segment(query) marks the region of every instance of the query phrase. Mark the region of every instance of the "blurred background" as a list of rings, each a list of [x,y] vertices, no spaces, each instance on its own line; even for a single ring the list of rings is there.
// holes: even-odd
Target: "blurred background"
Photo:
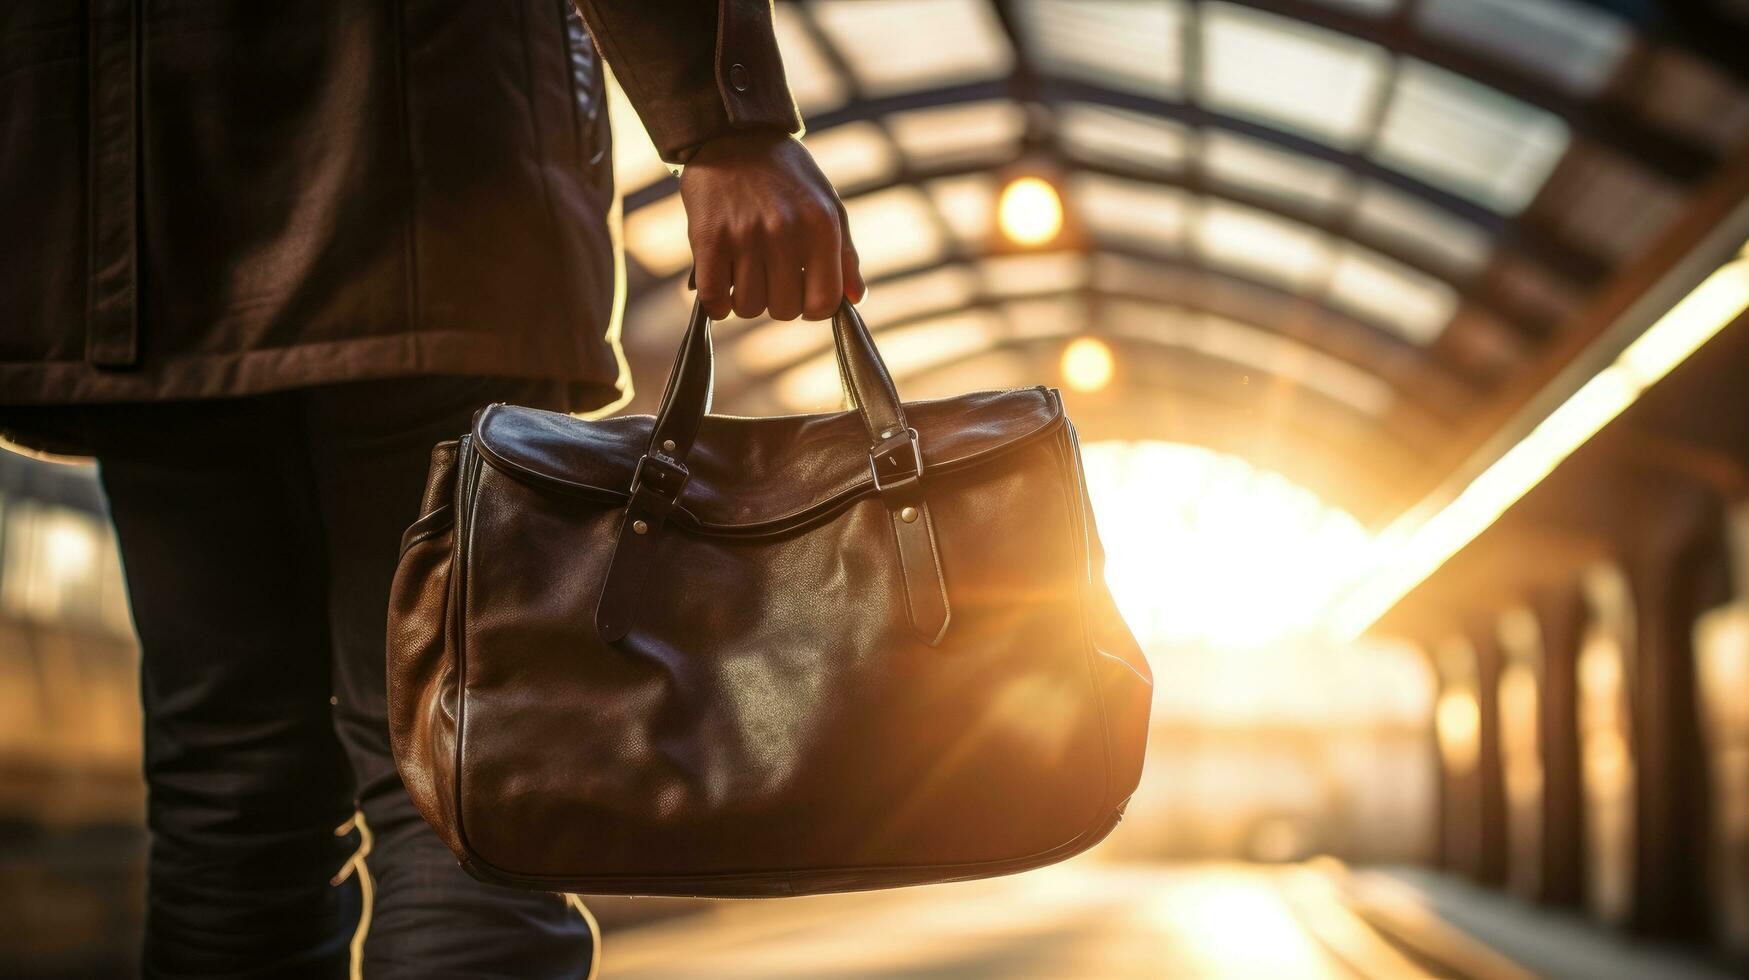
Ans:
[[[1749,203],[1749,3],[1614,0],[779,0],[776,25],[811,149],[843,194],[871,290],[863,309],[907,400],[1042,382],[1061,387],[1081,434],[1115,595],[1153,660],[1158,689],[1148,771],[1127,820],[1105,845],[1069,865],[993,882],[774,903],[591,902],[607,931],[605,977],[1704,976],[1749,972]],[[90,468],[0,453],[0,975],[92,976],[127,970],[139,926],[143,841],[135,651],[115,547]],[[616,89],[612,110],[626,255],[623,341],[636,385],[626,411],[650,411],[686,319],[688,247],[677,188]],[[730,320],[718,331],[717,411],[753,415],[834,410],[840,397],[827,329],[817,324]]]

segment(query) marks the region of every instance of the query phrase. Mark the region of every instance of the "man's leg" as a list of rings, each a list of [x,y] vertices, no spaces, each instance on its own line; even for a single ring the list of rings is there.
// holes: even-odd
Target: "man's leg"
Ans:
[[[512,977],[533,979],[586,977],[594,948],[587,922],[558,895],[497,887],[471,879],[416,811],[393,765],[385,719],[386,609],[401,533],[416,516],[433,444],[465,434],[476,410],[496,400],[556,409],[564,407],[564,386],[542,382],[438,377],[334,386],[305,392],[311,451],[320,480],[329,559],[337,699],[334,720],[357,777],[360,806],[374,842],[366,862],[375,890],[364,953],[364,976],[370,980],[405,977]]]
[[[345,977],[358,907],[356,886],[329,883],[350,857],[357,838],[335,834],[352,813],[351,777],[330,721],[331,677],[326,586],[309,467],[286,449],[296,429],[292,401],[272,397],[194,404],[130,406],[96,418],[102,478],[119,538],[141,648],[150,852],[144,970],[148,976]]]

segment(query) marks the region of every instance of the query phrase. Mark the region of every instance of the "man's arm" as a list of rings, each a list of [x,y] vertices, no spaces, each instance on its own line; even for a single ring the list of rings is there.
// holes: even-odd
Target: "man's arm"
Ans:
[[[687,213],[699,297],[711,317],[771,315],[779,320],[829,318],[844,294],[859,301],[865,291],[843,209],[832,186],[793,134],[801,129],[772,29],[770,0],[576,0],[581,14],[665,161],[684,164],[680,188]]]

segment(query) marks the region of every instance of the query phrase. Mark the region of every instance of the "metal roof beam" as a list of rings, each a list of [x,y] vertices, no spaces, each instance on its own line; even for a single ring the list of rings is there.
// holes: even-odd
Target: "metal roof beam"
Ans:
[[[1260,192],[1227,185],[1216,185],[1198,171],[1179,175],[1070,159],[1066,165],[1090,173],[1182,190],[1189,194],[1231,202],[1306,225],[1385,256],[1413,270],[1451,285],[1459,293],[1461,300],[1529,334],[1541,333],[1527,324],[1492,287],[1483,272],[1462,276],[1417,252],[1316,207],[1298,204]],[[1537,257],[1526,252],[1519,243],[1511,243],[1497,251],[1536,263]],[[1580,283],[1586,287],[1596,283]]]
[[[1394,414],[1399,415],[1405,427],[1421,437],[1449,437],[1456,421],[1449,405],[1444,412],[1436,411],[1418,401],[1426,392],[1402,371],[1381,373],[1378,365],[1359,362],[1348,353],[1320,345],[1316,338],[1294,336],[1292,341],[1381,382],[1390,388],[1396,400]],[[1008,302],[1083,297],[1096,301],[1118,300],[1156,306],[1163,311],[1174,310],[1194,315],[1205,312],[1186,305],[1128,291],[1089,288],[1082,290],[1049,290],[1013,296],[980,296],[967,303],[951,308],[918,313],[900,320],[880,323],[875,339],[887,331],[898,330],[944,316],[969,311],[999,311]],[[1095,310],[1090,309],[1088,328],[1093,333],[1115,344],[1139,340],[1217,360],[1226,365],[1235,363],[1155,338],[1111,332],[1099,320]],[[741,374],[742,381],[729,391],[737,391],[769,379],[808,360],[817,352],[812,352],[758,374]],[[1270,328],[1233,317],[1234,321],[1261,332],[1274,333]],[[1321,398],[1329,397],[1296,381],[1295,386]]]
[[[1529,71],[1459,46],[1448,44],[1396,20],[1355,14],[1332,5],[1300,0],[1235,0],[1243,5],[1377,44],[1400,56],[1411,57],[1463,76],[1560,117],[1578,134],[1627,158],[1676,183],[1689,186],[1711,173],[1720,162],[1717,151],[1686,133],[1656,124],[1604,99],[1594,100],[1575,97]]]
[[[1749,48],[1749,9],[1740,3],[1718,2],[1662,2],[1658,0],[1577,0],[1577,2],[1618,15],[1633,23],[1650,36],[1698,56],[1722,71],[1742,81],[1749,81],[1749,59],[1743,55]]]
[[[1078,100],[1174,120],[1189,126],[1222,129],[1349,169],[1358,177],[1379,182],[1480,227],[1495,236],[1501,245],[1510,245],[1563,278],[1580,285],[1596,283],[1608,274],[1612,263],[1598,255],[1522,220],[1511,220],[1478,203],[1382,165],[1373,160],[1277,128],[1191,106],[1075,80],[1056,78],[1045,83],[1046,93],[1057,100]],[[813,116],[809,125],[816,131],[897,112],[1009,98],[1009,81],[1000,79],[897,94],[852,104]],[[673,181],[669,179],[632,192],[625,197],[628,211],[674,192]]]
[[[1383,184],[1490,232],[1501,243],[1510,243],[1534,257],[1538,264],[1555,270],[1565,278],[1582,284],[1599,282],[1610,272],[1610,262],[1572,242],[1559,239],[1527,221],[1504,216],[1483,205],[1363,156],[1272,126],[1208,110],[1074,80],[1058,79],[1050,86],[1056,97],[1088,102],[1173,119],[1192,127],[1221,129],[1348,169],[1360,178]]]
[[[1301,431],[1322,432],[1326,439],[1341,432],[1354,442],[1389,449],[1400,456],[1425,461],[1432,441],[1415,425],[1406,426],[1369,416],[1342,402],[1277,374],[1266,377],[1284,382],[1296,398],[1279,414],[1265,419],[1256,414],[1258,399],[1266,398],[1267,385],[1246,383],[1245,378],[1262,374],[1208,354],[1139,337],[1101,334],[1102,339],[1118,351],[1118,360],[1132,367],[1137,360],[1147,360],[1151,383],[1145,387],[1225,405],[1236,416],[1248,416],[1258,422]],[[958,354],[905,375],[901,380],[925,377],[995,353],[1007,351],[1049,352],[1053,359],[1062,342],[1056,338],[1012,338],[985,349]]]
[[[1195,171],[1178,174],[1138,167],[1125,167],[1071,158],[1058,154],[1064,168],[1183,191],[1194,196],[1222,199],[1322,230],[1388,257],[1409,268],[1452,285],[1466,302],[1531,336],[1541,332],[1511,311],[1510,305],[1489,286],[1484,275],[1461,276],[1399,244],[1349,224],[1339,224],[1315,207],[1300,205],[1254,191],[1212,183]],[[929,180],[989,172],[1016,161],[1005,160],[996,162],[978,161],[925,169],[903,169],[890,180],[842,188],[847,198]],[[1566,280],[1562,270],[1545,266],[1542,254],[1528,250],[1522,241],[1506,241],[1497,245],[1498,252],[1509,255]],[[627,211],[674,193],[673,181],[665,181],[627,198]],[[1573,283],[1580,288],[1590,288],[1602,280],[1593,278]]]
[[[1170,257],[1135,249],[1101,247],[1097,253],[1182,269],[1186,273],[1244,292],[1261,293],[1266,300],[1284,304],[1302,304],[1321,318],[1315,329],[1283,330],[1281,324],[1267,325],[1233,305],[1210,302],[1202,289],[1166,295],[1097,288],[1090,283],[1075,291],[1052,289],[998,296],[981,293],[963,305],[921,312],[902,320],[879,325],[883,331],[968,309],[992,309],[1006,302],[1082,294],[1101,299],[1120,299],[1171,306],[1235,320],[1283,336],[1385,382],[1405,401],[1414,401],[1427,417],[1447,424],[1461,418],[1474,397],[1474,390],[1428,357],[1428,350],[1339,310],[1237,274],[1187,265]],[[869,281],[871,289],[941,268],[937,262],[899,270]],[[725,345],[733,343],[734,335],[720,338]]]

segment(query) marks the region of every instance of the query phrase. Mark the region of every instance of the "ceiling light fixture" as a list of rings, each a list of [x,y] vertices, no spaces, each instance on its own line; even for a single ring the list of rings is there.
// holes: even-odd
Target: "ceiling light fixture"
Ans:
[[[1061,199],[1056,189],[1048,180],[1035,176],[1023,176],[1010,181],[1001,192],[998,203],[998,222],[1003,234],[1015,244],[1027,247],[1036,247],[1054,240],[1064,227],[1064,212]]]
[[[1100,390],[1107,386],[1114,375],[1115,361],[1110,348],[1101,340],[1091,337],[1081,337],[1069,343],[1064,349],[1061,362],[1061,370],[1066,383],[1073,390],[1081,392],[1092,392]]]

